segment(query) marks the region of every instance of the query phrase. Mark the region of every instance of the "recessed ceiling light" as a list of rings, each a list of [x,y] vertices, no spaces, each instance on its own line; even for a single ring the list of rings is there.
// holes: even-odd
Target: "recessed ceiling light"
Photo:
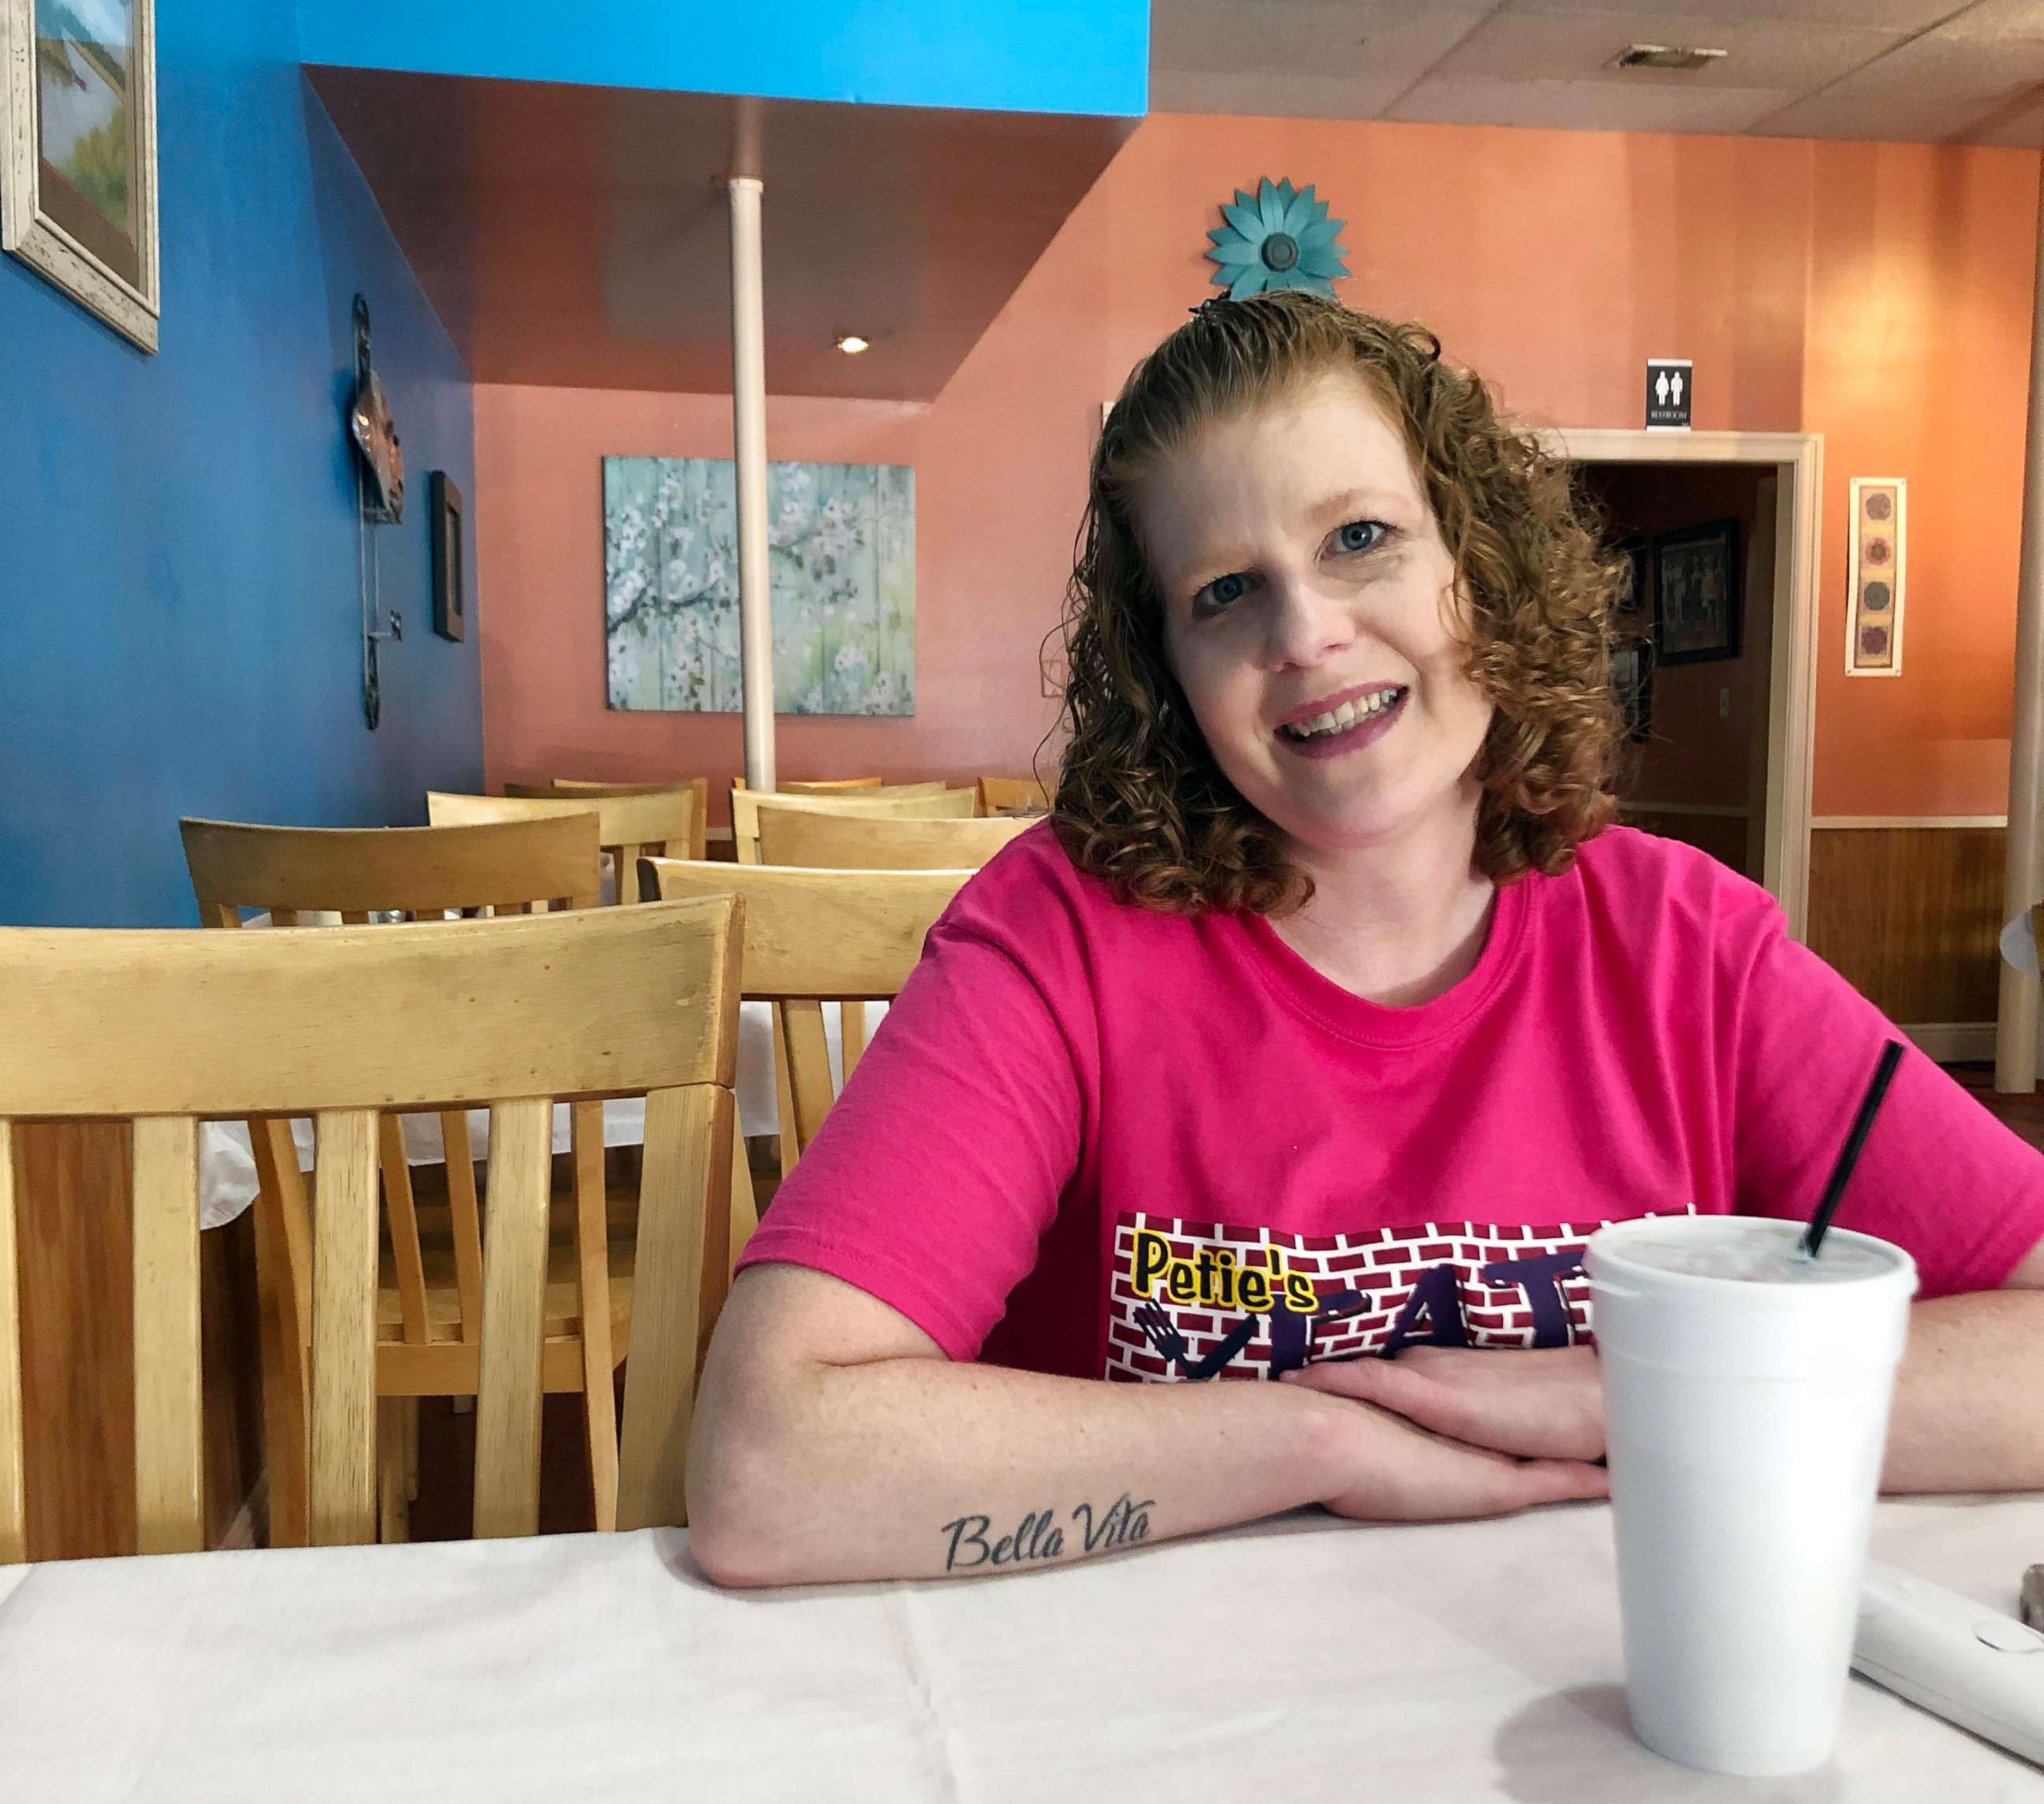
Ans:
[[[1723,48],[1633,44],[1614,59],[1613,67],[1623,69],[1643,68],[1666,71],[1693,71],[1726,58],[1729,53]]]
[[[843,354],[855,355],[863,353],[870,348],[869,340],[855,334],[847,334],[840,336],[836,341],[836,347]]]

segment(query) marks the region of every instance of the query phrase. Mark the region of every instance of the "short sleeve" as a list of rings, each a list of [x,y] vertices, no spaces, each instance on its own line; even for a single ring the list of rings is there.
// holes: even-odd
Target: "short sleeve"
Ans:
[[[1742,1212],[1805,1219],[1816,1205],[1886,1041],[1904,1036],[1827,963],[1788,938],[1778,910],[1766,904],[1745,954],[1733,1034],[1735,1168]],[[1998,1288],[2044,1234],[2044,1156],[2009,1130],[1934,1062],[1909,1045],[1896,1073],[1834,1220],[1900,1246],[1918,1261],[1923,1297]]]
[[[1069,1017],[1083,1020],[1082,1009],[1058,1006],[1076,961],[1055,899],[1028,935],[1010,931],[974,889],[1001,881],[997,865],[974,880],[932,931],[919,962],[811,1144],[774,1198],[740,1264],[797,1263],[840,1278],[893,1307],[924,1329],[953,1360],[972,1360],[1004,1312],[1010,1291],[1028,1273],[1077,1169],[1085,1130],[1080,1058]]]

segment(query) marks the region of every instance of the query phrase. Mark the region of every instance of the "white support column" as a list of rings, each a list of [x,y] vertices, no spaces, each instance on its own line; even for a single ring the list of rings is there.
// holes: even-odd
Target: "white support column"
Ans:
[[[731,230],[734,424],[745,773],[747,788],[763,792],[775,789],[775,745],[768,553],[761,219],[763,182],[755,176],[737,175],[728,181]]]
[[[2038,900],[2040,801],[2044,800],[2044,190],[2040,190],[2037,285],[2033,321],[2021,550],[2018,593],[2014,704],[2002,919],[2011,919]],[[2034,1090],[2038,1073],[2038,977],[2013,969],[2005,959],[2000,961],[1995,1088],[2003,1093],[2026,1093]]]

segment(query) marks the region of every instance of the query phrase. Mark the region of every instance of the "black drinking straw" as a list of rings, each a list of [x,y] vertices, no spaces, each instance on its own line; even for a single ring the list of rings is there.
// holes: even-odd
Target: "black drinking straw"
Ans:
[[[1871,1126],[1904,1050],[1903,1042],[1891,1040],[1885,1046],[1872,1079],[1828,1180],[1823,1195],[1800,1242],[1800,1251],[1807,1257],[1815,1257],[1858,1161]]]

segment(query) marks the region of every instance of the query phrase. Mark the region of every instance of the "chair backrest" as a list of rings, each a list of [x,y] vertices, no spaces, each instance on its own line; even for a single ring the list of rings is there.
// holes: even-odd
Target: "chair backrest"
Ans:
[[[202,926],[237,929],[243,906],[267,911],[272,927],[293,927],[327,915],[358,924],[373,915],[436,919],[448,912],[531,913],[536,908],[595,908],[600,896],[598,823],[594,813],[576,810],[553,817],[482,825],[356,830],[303,829],[186,819],[180,826]],[[272,1545],[301,1545],[310,1533],[307,1425],[310,1405],[305,1363],[313,1318],[313,1219],[290,1120],[252,1118],[247,1124],[258,1182],[255,1230],[263,1325],[263,1382]],[[440,1113],[463,1341],[478,1341],[484,1288],[479,1206],[467,1111],[451,1107]],[[378,1152],[406,1340],[430,1339],[423,1247],[401,1123],[394,1114],[380,1124]],[[395,1019],[383,1025],[386,1035],[405,1031]]]
[[[892,999],[918,962],[928,931],[973,873],[967,871],[819,871],[655,859],[647,862],[663,900],[736,894],[744,903],[740,987],[746,999],[772,1000],[789,1067],[797,1140],[805,1150],[836,1095],[822,1011],[824,1003]]]
[[[701,862],[706,855],[709,779],[702,776],[664,783],[608,783],[597,780],[557,777],[545,785],[527,785],[506,782],[504,791],[507,796],[537,797],[587,795],[616,796],[661,793],[686,788],[694,797],[690,858]]]
[[[790,794],[828,795],[857,792],[876,792],[884,787],[884,778],[877,776],[832,780],[790,780],[778,783],[775,793]],[[737,780],[743,787],[743,778]]]
[[[429,820],[434,826],[463,826],[535,819],[593,811],[597,818],[599,844],[614,859],[617,878],[615,901],[628,904],[638,899],[631,881],[640,856],[692,850],[695,843],[696,803],[692,789],[683,786],[613,796],[586,793],[567,797],[491,796],[429,791],[426,796]]]
[[[24,1537],[18,1292],[13,1275],[13,1123],[37,1119],[133,1120],[136,1510],[142,1552],[197,1550],[202,1536],[198,1127],[205,1118],[313,1115],[317,1196],[310,1344],[312,1539],[332,1543],[375,1538],[378,1124],[382,1111],[422,1106],[491,1108],[490,1201],[476,1423],[476,1532],[535,1531],[552,1101],[644,1092],[647,1104],[633,1335],[620,1463],[620,1526],[679,1522],[686,1440],[699,1346],[725,1281],[740,908],[717,899],[687,904],[484,921],[233,934],[175,931],[0,929],[0,1558],[21,1558]]]
[[[981,777],[977,783],[981,816],[993,816],[1021,810],[1048,811],[1049,798],[1045,785],[1034,777]]]
[[[737,862],[759,863],[758,845],[759,812],[773,808],[893,818],[970,818],[977,813],[977,793],[972,789],[941,789],[928,795],[875,797],[866,796],[805,796],[755,792],[734,788],[732,795],[732,823]]]
[[[760,850],[762,866],[866,870],[958,870],[979,869],[1012,840],[1036,823],[1024,816],[978,819],[890,819],[763,808],[760,813]]]
[[[580,818],[458,827],[340,829],[298,828],[188,819],[180,822],[183,847],[204,925],[236,927],[239,907],[266,910],[276,926],[294,925],[300,913],[328,912],[358,918],[373,912],[436,916],[450,911],[531,912],[535,905],[580,908],[596,906],[599,889],[597,828],[593,820]]]

